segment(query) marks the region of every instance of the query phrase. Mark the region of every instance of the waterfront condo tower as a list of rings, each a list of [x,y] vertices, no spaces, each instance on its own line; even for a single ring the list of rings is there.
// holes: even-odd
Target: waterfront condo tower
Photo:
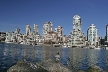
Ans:
[[[57,26],[59,27],[55,28],[55,32],[57,33],[57,38],[58,36],[57,40],[60,42],[64,41],[63,40],[63,27],[61,26]]]
[[[34,35],[37,35],[38,33],[38,25],[34,24],[33,31]]]
[[[30,35],[31,31],[31,26],[30,25],[26,25],[26,35]]]
[[[71,37],[69,41],[69,43],[73,46],[85,46],[85,42],[86,38],[84,34],[81,30],[81,25],[82,25],[81,21],[81,17],[79,15],[75,15],[73,18],[73,29],[71,33],[70,32]]]
[[[75,15],[73,18],[73,30],[78,31],[78,30],[81,31],[81,24],[82,26],[81,21],[81,17],[79,15]]]
[[[15,33],[18,34],[20,33],[20,29],[18,28],[16,28]]]
[[[42,33],[43,31],[43,37],[45,37],[48,33],[49,32],[53,31],[52,30],[52,24],[53,26],[52,22],[45,22],[43,26]]]
[[[108,23],[106,26],[106,42],[108,42]]]
[[[90,43],[90,45],[96,45],[94,46],[98,45],[98,36],[97,32],[98,30],[94,24],[91,24],[87,31],[87,38]]]
[[[63,35],[63,27],[62,26],[58,26],[55,30],[57,32],[58,36],[58,37],[62,37]]]

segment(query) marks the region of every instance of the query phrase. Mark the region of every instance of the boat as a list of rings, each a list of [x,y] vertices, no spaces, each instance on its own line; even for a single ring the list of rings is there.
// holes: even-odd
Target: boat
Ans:
[[[67,45],[64,45],[61,47],[66,48],[67,48]]]
[[[66,47],[70,48],[72,46],[69,45]]]
[[[64,48],[68,48],[67,44],[64,43],[62,46]]]
[[[7,43],[14,43],[10,41],[6,41],[8,42],[4,42]]]
[[[97,47],[93,49],[97,49],[100,50],[102,48]]]
[[[22,42],[20,42],[20,44],[25,44]]]
[[[95,49],[99,49],[97,50],[101,49],[99,45],[98,47],[93,48]]]
[[[108,50],[108,47],[104,48],[107,50]]]
[[[90,49],[95,49],[97,47],[93,46],[89,46]]]

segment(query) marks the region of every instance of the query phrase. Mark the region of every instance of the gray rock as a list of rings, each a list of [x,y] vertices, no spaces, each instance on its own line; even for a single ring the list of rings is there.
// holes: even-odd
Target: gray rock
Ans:
[[[108,72],[108,71],[101,71],[104,72]]]
[[[71,70],[60,63],[59,62],[55,62],[54,60],[49,59],[43,62],[38,63],[45,69],[50,72],[72,72],[72,70]]]
[[[28,62],[21,60],[19,60],[16,65],[13,66],[8,69],[7,72],[49,72],[36,64]]]
[[[80,72],[84,72],[86,71],[80,70],[77,71]]]
[[[49,59],[47,60],[46,60],[43,62],[36,63],[36,64],[28,62],[21,60],[18,61],[17,64],[11,67],[6,71],[9,72],[72,72],[72,71],[60,63],[54,61],[54,60]]]
[[[87,69],[87,72],[102,72],[102,69],[98,66],[94,65],[90,67]]]

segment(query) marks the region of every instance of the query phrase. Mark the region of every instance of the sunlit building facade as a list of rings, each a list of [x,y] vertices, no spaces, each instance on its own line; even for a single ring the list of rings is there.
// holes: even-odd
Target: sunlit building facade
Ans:
[[[106,26],[106,42],[108,42],[108,23]]]
[[[26,25],[26,35],[30,35],[31,33],[31,26],[30,25]]]
[[[90,45],[97,45],[98,43],[98,30],[94,24],[93,25],[92,23],[88,29],[87,34],[87,38],[90,43]]]
[[[73,46],[84,46],[85,44],[86,37],[85,36],[81,29],[82,24],[81,21],[81,17],[79,15],[75,15],[73,18],[73,29],[71,33],[70,32],[71,37],[69,41],[69,43]]]
[[[42,33],[43,31],[43,39],[45,39],[45,38],[49,31],[50,33],[52,30],[52,26],[53,26],[52,22],[45,22],[43,26]]]
[[[38,34],[38,25],[34,24],[33,31],[34,35]]]

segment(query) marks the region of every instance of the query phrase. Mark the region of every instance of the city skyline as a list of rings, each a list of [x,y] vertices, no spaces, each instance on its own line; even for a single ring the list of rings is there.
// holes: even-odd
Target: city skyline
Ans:
[[[101,1],[95,0],[96,1],[90,0],[92,1],[87,1],[81,0],[83,1],[73,0],[66,1],[64,0],[60,1],[56,0],[55,1],[47,0],[48,1],[41,0],[43,1],[36,0],[32,0],[30,3],[29,0],[23,1],[19,0],[13,1],[15,0],[7,1],[1,0],[0,3],[0,10],[1,8],[0,15],[0,31],[6,31],[4,32],[10,31],[14,31],[17,27],[20,28],[21,32],[21,33],[25,33],[26,24],[30,24],[33,30],[33,24],[37,24],[39,27],[39,32],[42,36],[42,28],[44,24],[44,22],[52,22],[53,24],[53,30],[58,26],[62,26],[63,28],[63,33],[67,35],[72,31],[73,23],[73,16],[77,14],[80,16],[81,16],[82,22],[82,30],[87,37],[87,30],[90,25],[94,23],[98,30],[98,35],[104,37],[106,34],[106,29],[105,29],[108,22],[107,19],[108,19],[107,0]],[[96,2],[98,1],[98,3]]]

